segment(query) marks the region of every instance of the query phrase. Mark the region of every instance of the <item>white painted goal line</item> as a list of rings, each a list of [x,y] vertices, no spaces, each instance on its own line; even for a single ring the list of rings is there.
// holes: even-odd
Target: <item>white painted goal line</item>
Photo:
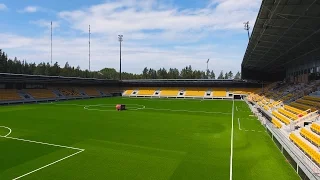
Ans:
[[[17,180],[22,178],[33,173],[43,169],[57,163],[69,158],[78,154],[84,151],[85,151],[85,149],[77,148],[69,146],[60,145],[56,144],[48,143],[37,141],[30,140],[19,138],[10,137],[7,135],[11,134],[12,130],[8,127],[4,126],[0,126],[0,128],[5,128],[9,130],[9,133],[4,136],[0,136],[0,138],[12,139],[15,140],[27,142],[39,144],[50,146],[53,146],[63,148],[76,150],[78,152],[76,152],[72,154],[57,160],[53,162],[36,169],[24,174],[17,177],[12,180]]]

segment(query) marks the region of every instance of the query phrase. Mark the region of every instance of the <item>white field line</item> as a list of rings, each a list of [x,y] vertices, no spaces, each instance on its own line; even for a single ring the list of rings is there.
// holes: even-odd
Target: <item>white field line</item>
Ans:
[[[76,155],[84,151],[84,150],[85,149],[81,150],[70,155],[60,159],[51,163],[46,165],[34,170],[20,176],[13,179],[14,180],[16,180],[26,176],[33,173],[45,168],[57,163],[64,160]]]
[[[243,130],[241,128],[240,119],[238,118],[238,119],[239,130]]]
[[[11,134],[12,130],[8,127],[4,126],[0,126],[0,128],[4,128],[9,130],[9,131],[6,135],[2,136],[0,134],[0,137],[6,137]]]
[[[4,137],[3,135],[3,138],[12,139],[21,141],[33,143],[46,145],[51,146],[59,147],[64,148],[70,149],[77,150],[81,151],[85,149],[82,149],[73,147],[60,145],[48,143],[37,141],[30,140],[18,138],[10,137]]]
[[[260,133],[264,131],[254,130],[241,129],[241,127],[240,118],[238,118],[238,124],[239,130],[243,131],[241,130],[247,131],[256,132],[260,132]],[[251,119],[250,118],[250,120],[251,120]]]
[[[150,108],[146,108],[146,106],[138,104],[129,104],[127,105],[142,106],[140,107],[135,107],[135,109],[128,109],[131,110],[146,110],[163,111],[181,112],[198,113],[215,114],[223,114],[228,115],[232,113],[220,112],[201,111],[186,110],[180,109],[166,109]],[[82,107],[86,110],[97,111],[114,111],[116,110],[104,109],[99,109],[89,108],[92,107],[107,107],[107,108],[111,107],[115,107],[114,105],[110,106],[110,104],[104,104],[88,105],[70,104],[68,105],[73,106],[84,106]],[[57,103],[56,105],[58,105]],[[67,105],[66,103],[65,105]]]
[[[236,107],[236,111],[238,111],[237,105]]]
[[[185,110],[179,109],[181,110],[177,109],[176,110],[174,109],[165,109],[149,108],[145,108],[143,109],[150,110],[161,111],[165,111],[180,112],[185,112],[196,113],[200,113],[215,114],[224,114],[228,115],[232,113],[219,112],[215,112],[203,111],[199,111]]]
[[[230,155],[230,180],[232,180],[232,175],[233,169],[232,171],[233,165],[232,166],[233,160],[233,137],[234,125],[233,127],[234,121],[234,101],[233,99],[232,110],[232,120],[231,135],[231,146],[230,150],[231,148],[230,152],[231,150]]]
[[[37,141],[30,140],[18,138],[10,137],[7,136],[12,132],[10,128],[4,126],[0,126],[10,130],[10,131],[11,132],[4,136],[0,136],[0,138],[12,139],[15,140],[27,142],[39,144],[58,147],[69,149],[77,150],[78,151],[72,154],[55,161],[46,165],[29,172],[13,179],[14,180],[16,180],[31,174],[45,168],[57,163],[64,160],[76,155],[86,150],[84,149],[83,149],[67,146],[55,144],[48,143]]]

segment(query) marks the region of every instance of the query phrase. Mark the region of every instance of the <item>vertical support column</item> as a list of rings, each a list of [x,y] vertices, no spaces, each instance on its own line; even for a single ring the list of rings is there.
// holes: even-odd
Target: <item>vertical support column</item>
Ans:
[[[299,171],[299,167],[297,162],[297,165],[296,169],[297,175]]]

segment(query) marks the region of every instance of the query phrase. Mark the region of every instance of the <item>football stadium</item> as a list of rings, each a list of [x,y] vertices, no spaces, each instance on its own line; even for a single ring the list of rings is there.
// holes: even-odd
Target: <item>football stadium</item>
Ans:
[[[209,180],[271,180],[320,179],[320,120],[319,116],[320,96],[320,0],[263,0],[260,7],[241,65],[241,79],[121,79],[88,78],[7,73],[0,73],[0,180],[14,179],[39,180],[90,179],[171,180],[182,179]]]

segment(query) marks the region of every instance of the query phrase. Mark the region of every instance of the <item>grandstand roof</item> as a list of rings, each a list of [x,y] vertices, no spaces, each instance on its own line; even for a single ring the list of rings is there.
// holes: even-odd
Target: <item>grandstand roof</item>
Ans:
[[[67,83],[74,84],[80,83],[83,84],[95,84],[114,83],[118,83],[118,81],[116,80],[108,80],[104,79],[88,78],[71,77],[53,76],[34,75],[18,74],[4,73],[0,73],[0,84],[1,82],[3,83],[7,82],[12,83],[54,83],[69,84]]]
[[[31,75],[22,74],[0,73],[0,83],[25,83],[58,84],[91,84],[95,85],[114,84],[118,85],[120,81],[118,80],[111,80],[91,78],[68,77],[56,76]],[[251,86],[259,86],[259,83],[256,81],[238,80],[202,79],[137,79],[133,80],[123,80],[120,82],[124,85],[135,86],[174,86],[189,85],[196,86],[224,86],[228,85]]]
[[[263,0],[250,40],[243,59],[242,66],[243,69],[268,72],[273,73],[282,71],[292,62],[308,54],[316,52],[320,52],[320,0]]]

